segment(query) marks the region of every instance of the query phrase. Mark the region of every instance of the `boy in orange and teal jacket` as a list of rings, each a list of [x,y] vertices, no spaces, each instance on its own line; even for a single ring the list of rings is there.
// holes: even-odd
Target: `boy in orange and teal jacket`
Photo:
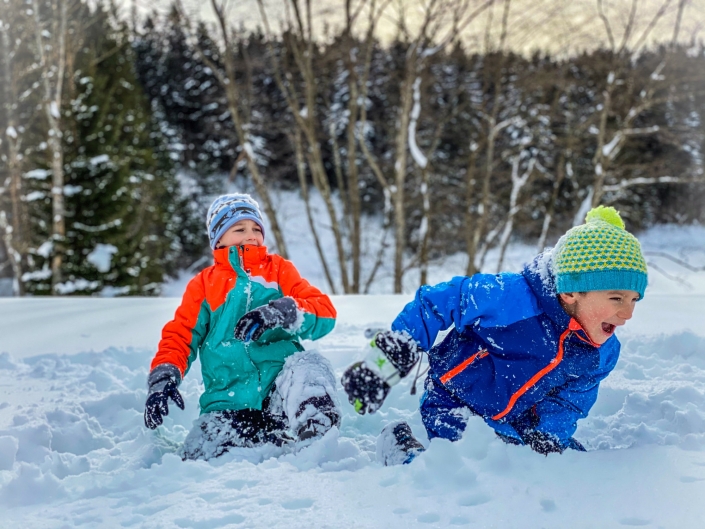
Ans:
[[[214,458],[235,446],[255,446],[268,442],[280,445],[296,438],[302,440],[319,437],[341,421],[335,390],[335,381],[330,364],[317,352],[304,350],[300,339],[316,340],[334,328],[336,312],[329,298],[302,278],[292,263],[277,255],[269,254],[263,245],[264,228],[258,204],[248,195],[232,194],[217,198],[209,209],[207,220],[208,231],[215,262],[190,281],[174,319],[164,327],[157,352],[152,362],[148,383],[149,389],[145,412],[145,425],[152,430],[163,422],[162,416],[168,414],[168,398],[183,410],[183,400],[177,388],[196,357],[200,356],[205,391],[200,398],[201,416],[184,443],[184,458]]]

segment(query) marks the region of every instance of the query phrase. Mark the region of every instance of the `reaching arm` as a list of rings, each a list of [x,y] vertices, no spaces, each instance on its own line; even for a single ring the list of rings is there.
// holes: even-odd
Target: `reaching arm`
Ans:
[[[180,305],[177,309],[173,320],[167,323],[162,330],[162,335],[157,352],[151,364],[151,370],[162,364],[170,364],[177,367],[182,379],[196,357],[207,332],[210,316],[205,299],[205,291],[201,274],[199,274],[189,282]]]
[[[454,277],[451,281],[432,286],[423,286],[418,289],[414,300],[407,305],[392,323],[392,329],[396,331],[407,331],[423,350],[430,350],[439,332],[448,329],[453,323],[459,332],[476,324],[485,327],[504,326],[536,315],[540,312],[534,296],[529,292],[530,288],[522,276],[515,274],[476,274],[472,277],[460,276]]]

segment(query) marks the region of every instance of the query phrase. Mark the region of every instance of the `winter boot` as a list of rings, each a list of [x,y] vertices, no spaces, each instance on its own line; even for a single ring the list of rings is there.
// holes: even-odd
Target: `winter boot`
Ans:
[[[296,416],[297,420],[301,420],[302,416],[307,416],[308,418],[302,421],[296,432],[298,439],[302,441],[313,438],[321,437],[334,426],[339,426],[341,418],[340,414],[330,395],[326,394],[322,396],[311,397],[303,401],[299,406]]]
[[[333,427],[340,425],[341,415],[336,395],[336,382],[330,362],[316,351],[306,350],[288,357],[283,368],[276,379],[269,410],[275,415],[285,417],[291,431],[298,440],[307,440],[321,437]]]
[[[424,446],[415,438],[408,423],[400,421],[388,425],[384,428],[378,437],[377,442],[377,460],[381,462],[386,466],[390,466],[402,464],[409,464],[414,458],[425,450]]]

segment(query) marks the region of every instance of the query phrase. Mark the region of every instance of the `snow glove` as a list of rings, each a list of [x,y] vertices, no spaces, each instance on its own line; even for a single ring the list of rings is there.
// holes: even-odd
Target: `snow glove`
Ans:
[[[163,423],[163,416],[169,415],[168,400],[171,399],[182,411],[185,407],[183,399],[177,388],[181,381],[181,375],[179,369],[175,366],[171,364],[160,364],[151,371],[148,378],[148,395],[145,406],[144,419],[146,427],[150,429],[155,429]]]
[[[579,451],[586,451],[583,445],[571,436],[566,441],[562,441],[555,435],[535,429],[540,423],[540,419],[536,411],[536,406],[527,410],[516,419],[511,425],[519,435],[523,443],[536,452],[546,456],[550,453],[561,453],[570,448]],[[499,437],[506,442],[512,444],[521,444],[518,440],[509,438],[498,433]]]
[[[384,331],[376,334],[371,342],[369,351],[364,361],[353,364],[344,372],[341,381],[350,402],[359,414],[374,413],[380,408],[392,386],[398,383],[413,367],[419,359],[421,353],[416,343],[407,332]]]
[[[241,317],[235,327],[234,334],[235,339],[245,342],[253,341],[257,341],[265,331],[280,327],[292,329],[296,323],[298,318],[298,312],[296,303],[292,297],[283,297],[278,299],[270,301],[267,305],[262,306],[250,311]]]

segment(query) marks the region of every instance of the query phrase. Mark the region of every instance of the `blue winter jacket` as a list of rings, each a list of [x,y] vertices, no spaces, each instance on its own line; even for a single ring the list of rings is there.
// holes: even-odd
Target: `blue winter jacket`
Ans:
[[[419,288],[415,297],[396,318],[392,325],[393,330],[406,331],[429,353],[430,377],[478,414],[501,435],[521,442],[520,427],[530,414],[531,429],[555,436],[564,447],[570,446],[577,420],[586,417],[596,400],[599,384],[613,369],[618,359],[620,344],[614,335],[600,346],[593,343],[579,324],[564,311],[558,300],[549,267],[550,253],[540,255],[520,273],[504,273],[496,275],[477,274],[471,277],[455,277],[449,282]],[[437,334],[455,325],[441,343],[432,348]]]

